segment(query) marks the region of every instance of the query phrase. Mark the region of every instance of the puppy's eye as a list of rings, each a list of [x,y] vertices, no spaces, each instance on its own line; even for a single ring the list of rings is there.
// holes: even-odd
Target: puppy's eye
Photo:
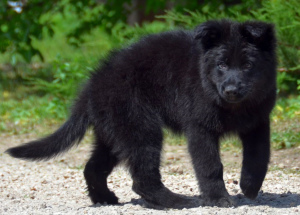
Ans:
[[[252,68],[253,64],[250,62],[248,62],[244,64],[244,69],[247,69],[248,70]]]
[[[227,70],[228,69],[228,65],[226,63],[222,62],[221,61],[218,65],[219,69],[223,70]]]

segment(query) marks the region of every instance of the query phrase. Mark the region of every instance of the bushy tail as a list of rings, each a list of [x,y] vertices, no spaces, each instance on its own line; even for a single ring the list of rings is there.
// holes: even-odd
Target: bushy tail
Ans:
[[[70,118],[56,131],[52,134],[44,138],[30,142],[20,146],[10,148],[5,152],[13,157],[30,160],[47,160],[60,154],[65,152],[73,146],[81,141],[86,131],[89,126],[89,121],[87,111],[87,103],[86,98],[82,98],[83,100],[77,102]]]

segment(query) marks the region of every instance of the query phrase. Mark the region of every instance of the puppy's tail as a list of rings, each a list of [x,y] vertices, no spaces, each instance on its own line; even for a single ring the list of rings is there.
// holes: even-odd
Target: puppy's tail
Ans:
[[[52,134],[44,138],[26,143],[23,145],[11,148],[10,148],[5,152],[14,157],[29,160],[47,160],[69,150],[73,146],[81,141],[86,131],[89,126],[89,119],[87,111],[87,107],[88,99],[83,96],[81,96],[75,105],[72,114],[68,120],[56,131]]]

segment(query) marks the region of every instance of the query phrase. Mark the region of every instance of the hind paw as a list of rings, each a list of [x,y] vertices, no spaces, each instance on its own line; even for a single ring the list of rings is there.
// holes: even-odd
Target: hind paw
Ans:
[[[232,200],[230,196],[221,196],[223,197],[216,198],[206,197],[202,197],[203,201],[203,206],[215,206],[228,208],[229,207],[233,207],[235,206],[235,202]]]

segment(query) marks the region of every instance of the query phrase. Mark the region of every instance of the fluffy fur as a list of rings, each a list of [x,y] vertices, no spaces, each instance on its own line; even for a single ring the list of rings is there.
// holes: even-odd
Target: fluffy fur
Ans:
[[[133,190],[148,202],[154,205],[171,208],[181,208],[190,206],[193,200],[171,192],[162,183],[159,169],[162,145],[162,127],[169,127],[175,132],[181,132],[187,136],[189,150],[202,195],[207,205],[230,206],[234,204],[225,188],[223,177],[223,168],[219,153],[219,140],[225,135],[231,133],[239,136],[243,145],[243,163],[240,185],[244,195],[252,199],[256,197],[266,175],[270,153],[270,134],[269,115],[275,103],[276,91],[276,66],[274,29],[271,24],[255,21],[239,23],[226,20],[205,22],[192,31],[175,31],[147,36],[129,47],[113,52],[91,76],[84,89],[76,101],[69,120],[53,134],[45,138],[31,142],[21,146],[8,149],[8,153],[14,157],[32,160],[44,160],[63,152],[80,141],[88,127],[92,127],[96,138],[92,155],[85,168],[84,173],[90,197],[93,203],[117,204],[118,200],[114,193],[107,188],[107,177],[118,163],[125,163],[131,174],[133,181]]]

